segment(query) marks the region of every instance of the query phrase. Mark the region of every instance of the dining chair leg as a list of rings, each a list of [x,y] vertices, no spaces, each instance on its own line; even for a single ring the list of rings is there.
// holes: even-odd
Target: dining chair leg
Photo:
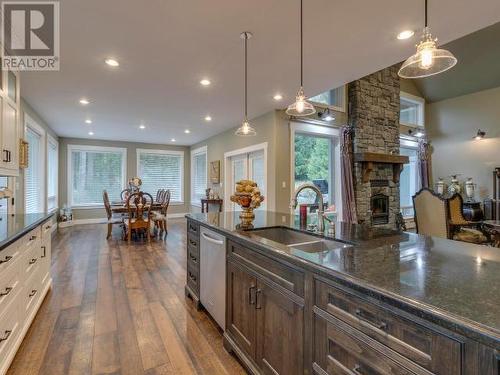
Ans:
[[[111,237],[112,231],[112,224],[110,223],[108,223],[108,230],[106,239],[109,239]]]
[[[167,221],[165,218],[162,222],[163,227],[165,232],[165,237],[166,237],[168,233],[167,226]]]

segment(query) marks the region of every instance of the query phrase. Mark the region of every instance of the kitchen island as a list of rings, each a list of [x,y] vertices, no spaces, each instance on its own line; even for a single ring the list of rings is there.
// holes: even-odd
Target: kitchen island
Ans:
[[[52,283],[50,272],[51,258],[51,237],[53,225],[51,219],[54,214],[36,213],[35,214],[13,215],[0,215],[0,374],[5,374],[32,322]]]
[[[224,328],[225,347],[236,354],[251,373],[306,374],[499,374],[500,360],[500,254],[497,249],[383,229],[375,229],[337,222],[335,237],[303,236],[295,216],[257,210],[252,230],[240,231],[238,213],[232,212],[188,215],[187,276],[186,293],[198,303],[199,290],[199,229],[200,225],[226,236],[226,322]]]

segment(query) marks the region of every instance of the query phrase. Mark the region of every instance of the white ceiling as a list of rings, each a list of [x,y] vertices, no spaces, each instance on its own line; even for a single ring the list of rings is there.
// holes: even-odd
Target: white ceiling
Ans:
[[[89,138],[88,131],[92,130],[96,139],[122,140],[153,143],[169,143],[172,137],[177,138],[177,144],[190,145],[239,124],[243,109],[243,45],[239,35],[241,31],[251,31],[255,36],[249,41],[249,116],[255,117],[277,107],[283,107],[291,102],[298,87],[298,0],[248,1],[222,0],[134,0],[63,0],[61,4],[61,70],[57,72],[26,72],[22,74],[22,95],[60,136]],[[305,93],[310,96],[345,83],[402,60],[413,53],[419,30],[411,40],[399,41],[394,36],[403,29],[420,30],[423,19],[423,1],[379,0],[304,0],[305,68]],[[500,2],[496,0],[436,0],[429,3],[430,25],[433,32],[444,43],[500,21]],[[104,59],[110,56],[119,59],[120,67],[114,70],[104,64]],[[208,76],[214,84],[207,88],[199,86],[199,80]],[[285,100],[278,106],[272,98],[275,92],[281,92]],[[83,108],[78,102],[81,97],[88,97],[93,103]],[[207,113],[214,118],[207,124],[203,119]],[[88,117],[94,121],[91,126],[83,122]],[[147,126],[146,130],[138,130],[141,121]],[[192,134],[183,134],[188,127]]]

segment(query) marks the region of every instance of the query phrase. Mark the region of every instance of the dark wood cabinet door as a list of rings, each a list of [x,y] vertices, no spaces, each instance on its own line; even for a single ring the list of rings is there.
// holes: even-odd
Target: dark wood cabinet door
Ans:
[[[227,267],[227,320],[226,327],[239,347],[245,351],[253,358],[255,358],[256,330],[256,318],[255,301],[257,285],[256,278],[246,271],[244,266],[237,265],[232,262],[228,262]]]
[[[303,374],[304,370],[303,365],[303,306],[301,306],[276,289],[265,283],[259,280],[256,295],[257,327],[257,344],[256,361],[263,374],[282,374],[286,375],[299,374]]]

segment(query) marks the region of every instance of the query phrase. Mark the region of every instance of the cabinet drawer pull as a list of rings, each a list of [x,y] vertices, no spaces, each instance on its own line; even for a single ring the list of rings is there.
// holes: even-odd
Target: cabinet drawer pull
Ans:
[[[37,290],[35,289],[33,289],[29,295],[27,296],[31,298],[32,297],[37,293]]]
[[[261,298],[258,297],[261,296],[262,291],[261,289],[257,289],[255,295],[255,308],[257,309],[261,309]]]
[[[3,159],[3,162],[7,162],[9,161],[8,154],[8,150],[4,149],[3,150],[3,154],[5,155]]]
[[[38,237],[36,235],[32,235],[29,239],[29,241],[33,241]]]
[[[37,259],[35,258],[34,258],[30,260],[29,263],[31,265],[35,263],[36,263]]]
[[[42,254],[41,258],[45,258],[46,256],[46,246],[43,246],[41,247],[43,251],[43,256]]]
[[[249,303],[250,305],[254,305],[256,302],[256,288],[255,286],[251,286],[249,289]]]
[[[1,339],[0,337],[0,342],[6,341],[8,339],[12,332],[11,330],[8,330],[4,331],[4,335]]]
[[[191,254],[189,254],[190,258],[192,262],[197,263],[197,258]]]
[[[189,227],[192,232],[197,232],[196,228],[197,227],[190,224],[190,226]]]
[[[8,162],[11,162],[12,161],[11,156],[11,151],[9,150],[7,150],[8,154]]]
[[[5,260],[1,260],[0,263],[1,264],[9,262],[12,258],[12,256],[7,256],[3,259]]]
[[[357,375],[363,375],[361,371],[360,373],[361,367],[361,365],[359,364],[355,364],[354,368],[352,370],[353,373]]]
[[[360,309],[356,309],[355,312],[356,316],[361,320],[381,330],[385,330],[387,327],[387,323],[383,321],[380,321],[380,323],[376,323],[371,321],[364,316],[362,310]]]
[[[197,242],[190,239],[189,241],[192,246],[196,247],[197,246]]]
[[[5,290],[5,292],[1,292],[0,295],[0,297],[6,296],[11,292],[13,288],[11,287],[6,287]]]

